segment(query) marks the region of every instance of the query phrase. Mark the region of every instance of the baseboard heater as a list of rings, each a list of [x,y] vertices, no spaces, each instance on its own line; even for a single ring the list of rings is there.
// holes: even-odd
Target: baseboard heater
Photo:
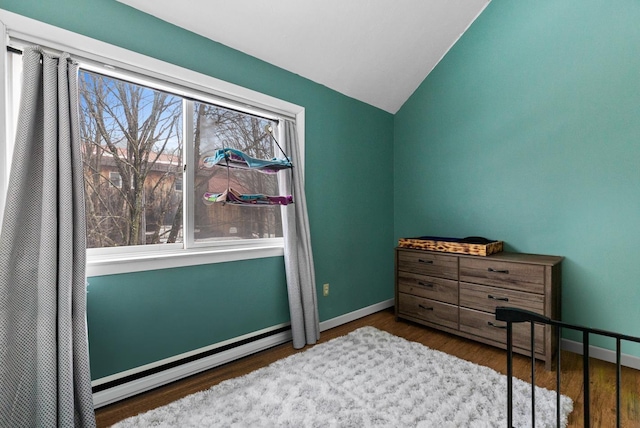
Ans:
[[[113,378],[102,378],[93,382],[93,399],[95,408],[102,407],[107,405],[192,375],[284,343],[291,342],[292,336],[289,323],[284,323],[240,337],[233,341],[216,345],[215,349],[209,349],[173,359],[165,364],[161,363],[146,370],[142,369],[130,374],[122,373]],[[320,331],[324,331],[394,306],[394,299],[389,299],[319,323]]]
[[[144,370],[101,383],[92,387],[94,408],[99,408],[169,383],[230,362],[266,349],[291,341],[291,329],[289,325],[265,332],[230,343],[226,343],[219,347],[181,358]]]

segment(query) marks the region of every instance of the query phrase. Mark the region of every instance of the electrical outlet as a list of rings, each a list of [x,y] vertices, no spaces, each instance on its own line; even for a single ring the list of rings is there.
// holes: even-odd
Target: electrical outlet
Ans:
[[[323,285],[323,296],[328,296],[329,294],[329,283],[327,283]]]

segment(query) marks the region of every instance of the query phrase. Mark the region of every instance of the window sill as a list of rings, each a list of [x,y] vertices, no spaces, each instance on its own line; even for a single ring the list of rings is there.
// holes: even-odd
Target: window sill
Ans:
[[[90,277],[161,269],[228,262],[260,258],[284,256],[284,250],[281,244],[252,246],[237,248],[197,248],[189,250],[180,249],[165,251],[160,251],[106,255],[87,255],[86,276]]]

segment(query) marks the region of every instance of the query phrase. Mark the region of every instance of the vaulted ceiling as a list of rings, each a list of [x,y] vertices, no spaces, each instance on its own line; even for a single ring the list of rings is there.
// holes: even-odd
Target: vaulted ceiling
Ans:
[[[392,113],[396,113],[424,79],[488,4],[489,0],[279,0],[272,1],[242,0],[117,0],[151,15],[297,74],[351,97]]]

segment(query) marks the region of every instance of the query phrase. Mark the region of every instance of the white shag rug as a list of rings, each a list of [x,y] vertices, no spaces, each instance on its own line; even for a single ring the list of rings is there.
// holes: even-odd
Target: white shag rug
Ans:
[[[505,427],[507,418],[506,393],[507,377],[485,366],[480,366],[370,327],[364,327],[350,333],[281,360],[241,377],[225,381],[205,391],[193,394],[170,404],[122,421],[115,427],[428,427]],[[514,377],[513,388],[514,403],[513,418],[514,426],[531,427],[531,386]],[[556,427],[556,392],[537,387],[536,392],[536,427]],[[562,426],[566,426],[568,414],[574,409],[571,398],[561,396]]]

